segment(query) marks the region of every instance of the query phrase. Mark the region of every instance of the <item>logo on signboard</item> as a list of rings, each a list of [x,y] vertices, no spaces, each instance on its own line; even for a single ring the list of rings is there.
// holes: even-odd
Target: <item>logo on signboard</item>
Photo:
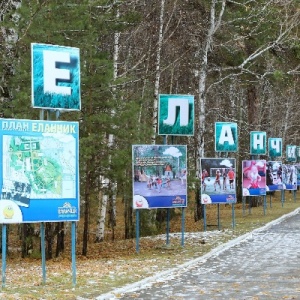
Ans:
[[[172,205],[176,206],[177,205],[184,205],[185,201],[184,199],[179,196],[177,196],[173,199],[172,200]]]
[[[80,67],[79,50],[78,48],[57,46],[44,44],[36,44],[31,44],[32,58],[32,106],[36,108],[42,108],[68,110],[80,110]]]
[[[194,135],[194,96],[188,95],[159,95],[159,106],[158,135]]]
[[[59,217],[65,218],[68,217],[74,217],[77,213],[77,209],[76,207],[71,205],[71,203],[67,202],[65,202],[62,207],[58,207],[58,213]]]

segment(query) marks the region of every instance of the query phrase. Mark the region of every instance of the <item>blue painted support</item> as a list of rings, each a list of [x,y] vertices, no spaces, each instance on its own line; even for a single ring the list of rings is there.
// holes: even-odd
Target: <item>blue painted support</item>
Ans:
[[[252,203],[252,199],[249,195],[249,214],[251,214]]]
[[[73,287],[77,286],[76,285],[76,222],[73,221],[71,225],[71,229],[72,247],[72,279]]]
[[[170,208],[167,208],[167,219],[166,234],[166,245],[169,245],[170,241],[168,240],[170,240],[169,236],[170,230]]]
[[[296,202],[296,190],[293,190],[294,202]]]
[[[6,247],[7,249],[6,244],[7,226],[6,224],[2,224],[2,288],[5,288],[6,280]]]
[[[203,205],[203,219],[204,227],[204,231],[206,231],[207,224],[206,223],[206,205]]]
[[[139,219],[139,209],[136,209],[136,252],[139,253],[139,222],[140,224]]]
[[[181,246],[184,247],[184,240],[185,224],[185,207],[182,207],[182,213],[181,226],[182,230],[181,241]]]
[[[242,206],[243,212],[243,216],[245,216],[245,197],[242,197]]]
[[[235,227],[235,214],[234,203],[232,203],[232,224],[233,230]]]
[[[42,264],[42,279],[43,277],[42,283],[45,284],[46,282],[46,264],[45,245],[45,225],[43,221],[40,225],[41,237],[41,246]]]
[[[218,216],[218,230],[222,229],[219,227],[221,227],[220,220],[220,205],[218,202],[217,206]]]
[[[270,208],[272,208],[272,195],[270,193]]]
[[[264,197],[263,204],[264,217],[266,214],[266,210],[267,206],[266,201],[266,195],[262,196]]]
[[[281,202],[283,208],[284,205],[284,191],[282,188],[281,193]]]

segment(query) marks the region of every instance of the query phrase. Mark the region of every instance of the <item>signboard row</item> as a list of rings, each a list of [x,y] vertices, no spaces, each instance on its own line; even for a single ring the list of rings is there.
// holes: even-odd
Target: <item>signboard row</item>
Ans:
[[[187,207],[187,151],[186,146],[178,145],[134,145],[132,149],[133,157],[133,170],[134,174],[133,187],[133,209],[139,209]],[[243,196],[259,196],[266,195],[267,191],[286,190],[296,190],[299,183],[299,175],[298,171],[300,165],[294,164],[283,164],[279,161],[268,161],[267,160],[246,160],[242,161],[242,188]],[[200,158],[201,174],[201,204],[220,203],[236,203],[237,199],[236,190],[236,163],[234,158]]]

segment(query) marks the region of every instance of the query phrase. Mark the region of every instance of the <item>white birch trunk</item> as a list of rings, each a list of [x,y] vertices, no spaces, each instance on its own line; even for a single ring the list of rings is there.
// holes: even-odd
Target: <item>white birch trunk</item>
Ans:
[[[96,232],[96,241],[103,241],[105,233],[105,224],[108,200],[109,198],[108,194],[103,193],[99,191],[99,206],[98,213],[99,219],[97,223],[98,224]],[[114,43],[113,66],[113,81],[117,80],[118,72],[119,47],[120,33],[118,32],[114,34]],[[113,216],[116,217],[116,195],[117,185],[116,181],[110,184],[110,179],[106,178],[102,180],[100,179],[101,184],[100,189],[104,187],[106,192],[109,186],[112,186],[113,195],[111,199],[112,203]],[[113,147],[114,143],[114,135],[109,133],[107,144],[109,151]],[[116,18],[119,18],[119,11],[117,11]],[[114,116],[115,112],[114,109],[111,113],[112,116]],[[112,89],[114,94],[116,89],[114,86]],[[109,163],[111,160],[111,154],[109,157]]]
[[[108,195],[107,195],[102,192],[103,188],[107,187],[109,181],[110,180],[102,178],[102,176],[100,176],[100,181],[99,200],[100,202],[98,208],[98,219],[96,233],[96,241],[100,242],[104,240],[105,227],[106,213],[107,209]]]
[[[153,131],[151,141],[152,139],[152,144],[155,144],[157,130],[158,114],[158,101],[160,82],[161,68],[160,64],[163,39],[163,30],[164,18],[165,0],[161,0],[161,7],[160,16],[159,27],[158,42],[156,54],[156,69],[155,82],[154,93],[153,114],[153,118],[152,123]]]
[[[225,8],[226,0],[222,0],[222,7],[216,21],[216,6],[217,0],[212,0],[210,10],[210,24],[202,52],[200,60],[200,67],[198,87],[199,89],[199,118],[198,127],[199,125],[198,132],[198,150],[197,169],[197,173],[200,174],[200,157],[204,157],[204,134],[206,129],[205,125],[206,103],[206,81],[207,77],[208,55],[209,52],[212,47],[213,41],[213,36],[219,27],[224,13]]]

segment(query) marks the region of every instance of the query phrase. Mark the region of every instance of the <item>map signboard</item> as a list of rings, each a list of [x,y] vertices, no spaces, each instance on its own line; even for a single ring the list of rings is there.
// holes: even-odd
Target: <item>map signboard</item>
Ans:
[[[79,127],[77,122],[46,121],[32,120],[0,119],[0,147],[2,154],[0,169],[0,185],[1,189],[0,210],[0,223],[46,222],[79,221],[79,177],[78,152]]]

